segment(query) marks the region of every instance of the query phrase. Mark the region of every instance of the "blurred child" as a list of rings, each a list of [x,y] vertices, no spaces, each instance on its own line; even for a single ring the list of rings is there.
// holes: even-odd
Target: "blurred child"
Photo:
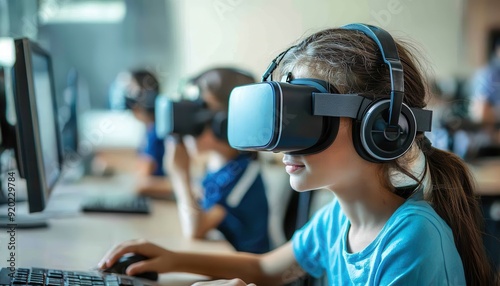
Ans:
[[[218,229],[236,250],[257,253],[263,253],[270,250],[268,227],[269,214],[265,188],[255,153],[241,152],[233,148],[228,144],[226,136],[227,114],[229,94],[234,87],[255,82],[253,77],[247,73],[239,70],[228,68],[214,68],[201,73],[192,79],[192,83],[199,88],[200,99],[212,115],[207,119],[205,129],[197,136],[184,136],[184,143],[170,140],[167,145],[168,152],[167,157],[170,176],[179,207],[181,223],[185,235],[194,238],[204,238],[211,229]],[[193,157],[203,154],[208,155],[207,172],[202,182],[201,190],[201,196],[197,198],[196,186],[191,183],[192,177],[190,170],[191,160],[188,153]]]
[[[127,79],[124,84],[125,102],[125,107],[131,110],[136,118],[145,124],[146,130],[145,136],[138,150],[138,163],[136,168],[139,179],[137,190],[139,194],[154,197],[168,198],[172,196],[170,183],[166,178],[166,173],[164,169],[163,162],[165,153],[164,140],[158,138],[155,128],[155,101],[160,91],[159,83],[155,76],[150,72],[146,70],[135,70],[130,72],[128,76],[122,74],[118,77]]]

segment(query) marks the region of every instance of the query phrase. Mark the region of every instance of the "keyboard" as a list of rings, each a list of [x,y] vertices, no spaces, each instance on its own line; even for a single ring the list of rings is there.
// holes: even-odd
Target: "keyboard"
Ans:
[[[127,195],[125,196],[106,196],[89,198],[83,203],[81,208],[83,212],[119,213],[140,214],[150,214],[150,199],[143,196],[139,196]]]
[[[2,268],[0,271],[0,286],[19,286],[23,285],[30,286],[153,286],[158,284],[156,282],[140,278],[97,271],[90,271],[86,272],[78,271],[67,271],[51,269],[37,268],[31,267],[33,268],[18,268],[13,271],[9,268]]]

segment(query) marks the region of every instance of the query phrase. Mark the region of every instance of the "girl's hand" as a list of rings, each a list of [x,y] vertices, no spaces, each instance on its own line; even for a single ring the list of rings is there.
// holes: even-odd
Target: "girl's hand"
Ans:
[[[231,280],[221,280],[202,282],[198,282],[192,285],[193,286],[205,286],[203,285],[210,286],[208,285],[217,286],[256,286],[256,285],[252,283],[247,285],[245,282],[240,279],[233,279]]]
[[[99,269],[104,270],[112,266],[124,255],[128,253],[136,253],[150,258],[133,264],[132,264],[127,268],[126,273],[128,275],[135,275],[146,272],[154,272],[161,273],[168,272],[172,269],[175,253],[167,250],[144,240],[132,240],[120,244],[111,249],[101,260],[98,264]]]

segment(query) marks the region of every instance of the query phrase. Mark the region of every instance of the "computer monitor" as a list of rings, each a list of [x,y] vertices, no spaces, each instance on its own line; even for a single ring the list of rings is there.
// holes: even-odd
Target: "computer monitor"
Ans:
[[[26,179],[29,212],[41,212],[45,207],[50,193],[61,174],[62,156],[62,151],[58,125],[57,109],[51,60],[51,56],[35,43],[26,38],[14,40],[16,59],[14,66],[14,103],[16,111],[17,121],[15,126],[16,134],[16,150],[17,164],[20,176]]]
[[[6,116],[3,115],[6,114],[6,95],[4,69],[0,64],[0,111],[2,115],[1,117],[0,115],[0,155],[3,150],[4,142],[4,141],[10,139],[10,137],[6,136],[7,134],[4,126],[8,126],[7,124],[7,120]],[[7,145],[6,143],[5,146]]]

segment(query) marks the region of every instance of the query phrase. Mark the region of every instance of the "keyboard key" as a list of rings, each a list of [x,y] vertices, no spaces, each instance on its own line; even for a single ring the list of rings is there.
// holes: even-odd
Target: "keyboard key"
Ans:
[[[107,273],[82,272],[64,271],[54,269],[34,268],[29,269],[25,268],[17,269],[15,273],[11,274],[9,268],[0,268],[0,286],[84,286],[153,286],[131,277],[123,277]],[[13,278],[8,275],[13,275]]]

